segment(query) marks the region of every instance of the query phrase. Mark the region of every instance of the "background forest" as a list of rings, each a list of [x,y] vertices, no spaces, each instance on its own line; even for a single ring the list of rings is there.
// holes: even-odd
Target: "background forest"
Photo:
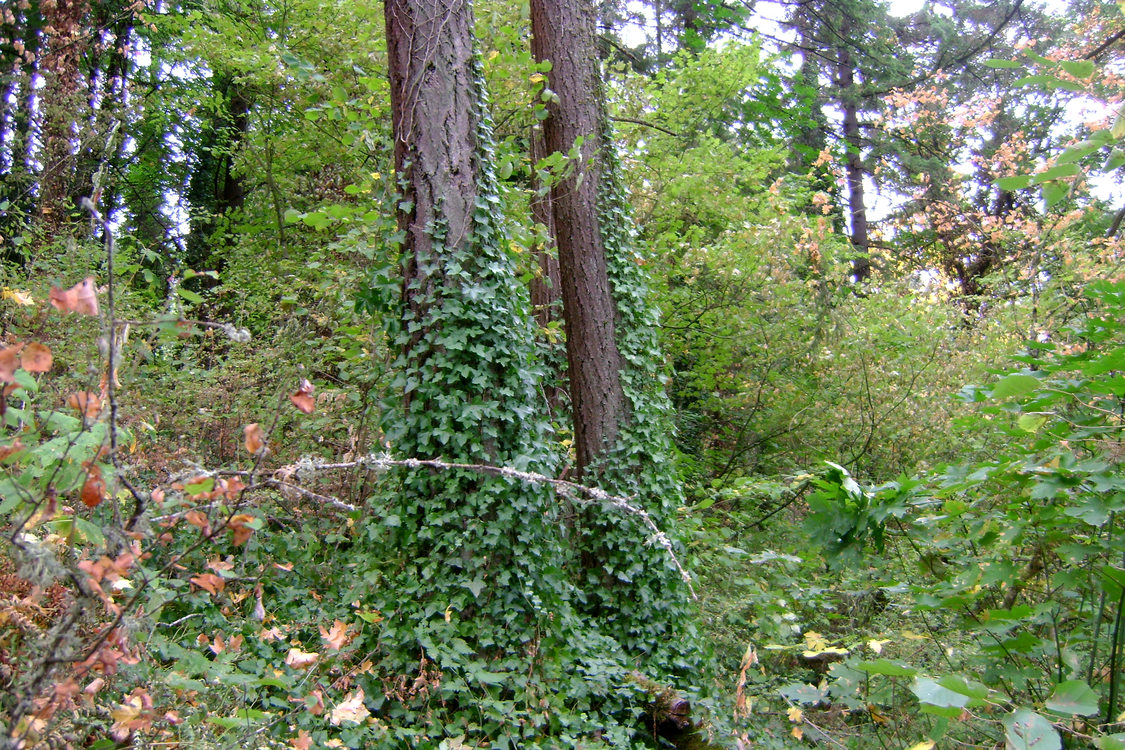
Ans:
[[[890,3],[883,0],[657,0],[599,3],[596,42],[603,127],[586,134],[559,130],[566,69],[530,32],[538,8],[589,7],[576,0],[430,5],[468,23],[476,184],[470,233],[455,236],[435,219],[424,230],[449,253],[429,262],[411,243],[417,206],[392,93],[398,64],[382,4],[352,0],[0,0],[0,747],[550,748],[554,747],[1125,748],[1125,243],[1125,4],[1092,0]],[[558,202],[578,192],[598,161],[598,218],[613,293],[623,410],[605,454],[588,455],[567,373],[568,311],[559,295]],[[428,288],[423,274],[439,266],[444,283]]]

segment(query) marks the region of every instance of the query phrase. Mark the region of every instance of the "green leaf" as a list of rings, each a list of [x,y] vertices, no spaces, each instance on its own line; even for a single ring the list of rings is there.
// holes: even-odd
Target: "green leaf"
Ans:
[[[464,584],[462,584],[473,593],[474,597],[479,598],[481,592],[485,586],[484,581],[478,577],[472,581]]]
[[[860,662],[854,666],[856,669],[870,674],[874,674],[898,677],[912,677],[916,675],[918,670],[912,667],[886,659],[882,658],[877,660]]]
[[[1049,414],[1038,412],[1030,412],[1021,415],[1018,420],[1018,425],[1020,429],[1030,433],[1036,433],[1048,420]]]
[[[1033,177],[1029,175],[1017,175],[997,179],[997,185],[1001,190],[1008,191],[1013,191],[1029,187],[1033,181]]]
[[[958,675],[946,675],[937,681],[938,685],[951,691],[966,696],[970,699],[969,705],[980,705],[987,699],[990,691],[986,686],[978,682],[969,680]]]
[[[1125,750],[1125,733],[1118,733],[1116,734],[1098,738],[1094,740],[1094,745],[1101,750]]]
[[[922,677],[917,677],[912,685],[911,690],[921,702],[940,707],[948,707],[963,708],[969,704],[969,696],[946,688],[930,678]]]
[[[1068,73],[1077,78],[1088,78],[1094,73],[1095,65],[1093,61],[1089,60],[1063,60],[1059,65]]]
[[[1057,161],[1058,164],[1067,164],[1079,161],[1089,155],[1096,152],[1102,148],[1103,144],[1090,141],[1084,141],[1065,150],[1059,157]]]
[[[1022,67],[1022,63],[1013,60],[993,59],[984,60],[984,65],[990,68],[999,69],[1016,69]]]
[[[1077,175],[1081,171],[1079,165],[1072,163],[1061,163],[1033,176],[1037,183],[1043,183],[1048,181]]]
[[[213,477],[207,477],[195,483],[185,485],[184,490],[190,495],[195,496],[210,492],[214,487],[215,482]]]
[[[194,304],[201,304],[203,300],[202,296],[197,293],[182,286],[177,286],[177,293],[186,300]]]
[[[989,394],[991,398],[1000,399],[1009,398],[1023,395],[1040,387],[1041,383],[1039,379],[1030,375],[1017,373],[1006,376],[998,381]]]
[[[1064,183],[1054,181],[1045,183],[1042,185],[1042,194],[1047,207],[1054,206],[1065,198],[1069,192],[1069,186]]]
[[[1062,746],[1060,738],[1055,728],[1046,718],[1026,708],[1021,708],[1004,718],[1007,746],[1012,750],[1061,750]]]
[[[1099,703],[1097,694],[1082,680],[1070,680],[1058,684],[1053,694],[1046,702],[1046,708],[1051,711],[1072,716],[1078,715],[1085,716],[1090,716],[1099,712]]]

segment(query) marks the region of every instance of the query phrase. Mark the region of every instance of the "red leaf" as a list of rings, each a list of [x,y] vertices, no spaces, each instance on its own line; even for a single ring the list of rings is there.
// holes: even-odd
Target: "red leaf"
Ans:
[[[256,455],[262,450],[265,444],[263,431],[258,423],[249,423],[244,428],[244,446],[249,453]]]
[[[106,486],[101,474],[100,467],[95,464],[90,464],[87,468],[87,478],[81,490],[80,496],[83,503],[89,508],[93,508],[100,504],[105,498],[106,494]]]
[[[0,382],[9,383],[15,382],[14,376],[16,371],[21,366],[17,356],[24,346],[23,343],[0,349]]]

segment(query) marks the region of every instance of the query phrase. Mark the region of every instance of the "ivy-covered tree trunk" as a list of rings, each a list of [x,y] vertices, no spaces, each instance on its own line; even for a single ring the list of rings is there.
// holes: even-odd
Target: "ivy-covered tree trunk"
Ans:
[[[566,153],[580,142],[581,160],[566,177],[553,184],[551,194],[562,285],[577,467],[585,482],[637,498],[654,521],[669,533],[682,493],[672,460],[667,398],[663,388],[654,313],[648,299],[643,260],[634,247],[631,221],[620,180],[594,51],[595,13],[589,0],[532,0],[530,7],[535,58],[550,61],[549,86],[558,98],[549,103],[545,131],[547,150]],[[677,638],[692,630],[686,614],[686,590],[664,549],[644,542],[647,534],[637,522],[594,507],[579,513],[577,545],[582,562],[579,580],[584,610],[622,645],[628,657],[659,671],[679,662],[690,647]]]
[[[390,346],[397,352],[396,407],[383,425],[396,453],[409,457],[501,466],[551,475],[556,462],[550,446],[539,385],[542,375],[534,361],[535,333],[526,289],[519,281],[515,262],[500,226],[502,209],[491,165],[492,135],[485,113],[483,82],[472,38],[473,18],[467,2],[435,3],[431,0],[389,0],[385,5],[396,167],[400,194],[396,199],[403,254],[401,297],[387,305]],[[454,635],[470,647],[442,666],[454,669],[475,657],[515,660],[490,662],[489,670],[511,666],[526,673],[526,655],[569,627],[567,584],[562,570],[556,502],[548,488],[471,470],[423,471],[404,472],[390,499],[392,509],[378,531],[387,557],[402,561],[391,585],[381,587],[389,620],[379,642],[393,647],[399,661],[416,661],[420,649],[431,660]]]
[[[576,477],[581,478],[590,466],[615,444],[619,427],[626,418],[626,399],[620,382],[621,358],[616,339],[617,310],[611,291],[598,214],[600,160],[595,158],[600,138],[601,105],[598,99],[601,87],[594,46],[596,12],[592,2],[533,1],[531,5],[532,47],[537,60],[551,60],[550,87],[558,96],[548,107],[549,116],[543,123],[546,151],[567,153],[582,138],[581,159],[571,173],[552,187],[551,198],[559,260],[567,346],[568,372],[573,414]]]
[[[85,24],[89,11],[89,0],[59,0],[42,4],[47,30],[46,50],[41,68],[45,83],[39,104],[42,118],[42,148],[39,156],[42,166],[39,182],[39,211],[42,230],[48,235],[60,229],[65,222],[68,201],[74,198],[72,194],[76,178],[76,159],[75,128],[82,110],[82,91],[84,87],[80,64],[91,35]]]

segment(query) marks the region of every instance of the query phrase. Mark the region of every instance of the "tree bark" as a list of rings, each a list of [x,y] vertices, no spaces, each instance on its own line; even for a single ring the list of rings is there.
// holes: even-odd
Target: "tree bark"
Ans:
[[[609,282],[598,211],[599,163],[598,152],[602,111],[599,96],[601,88],[594,45],[596,17],[593,5],[582,0],[531,0],[532,50],[536,59],[553,63],[547,79],[557,98],[549,103],[544,128],[546,151],[567,153],[581,137],[580,160],[572,165],[574,169],[551,187],[551,199],[556,231],[567,342],[568,372],[574,422],[575,470],[578,478],[614,444],[620,426],[628,412],[620,378],[621,357],[616,340],[616,307]]]
[[[847,150],[846,171],[849,194],[849,205],[851,240],[854,247],[859,254],[852,262],[852,275],[857,282],[863,282],[870,276],[871,266],[868,254],[870,245],[863,184],[864,173],[862,157],[862,136],[858,118],[859,98],[855,86],[854,65],[849,45],[852,26],[851,20],[845,12],[842,23],[838,50],[837,83],[840,102],[843,112],[843,134]]]

